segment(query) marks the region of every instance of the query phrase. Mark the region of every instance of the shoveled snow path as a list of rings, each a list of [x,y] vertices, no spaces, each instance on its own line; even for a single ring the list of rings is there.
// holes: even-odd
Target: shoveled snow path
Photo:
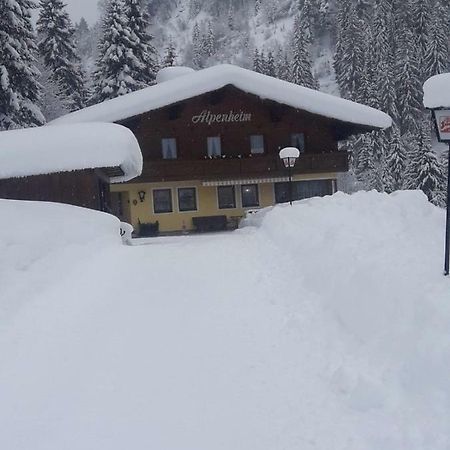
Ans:
[[[45,292],[37,295],[9,323],[0,345],[4,365],[0,373],[0,391],[3,405],[0,409],[0,448],[44,450],[126,449],[191,450],[267,449],[312,450],[411,450],[446,449],[449,443],[447,423],[450,401],[447,377],[450,346],[442,339],[450,321],[450,308],[443,308],[449,285],[440,274],[441,239],[423,226],[442,225],[443,214],[411,196],[411,209],[394,198],[381,207],[375,194],[366,194],[367,216],[361,217],[362,208],[358,201],[338,196],[330,201],[315,200],[297,209],[282,208],[267,214],[262,229],[249,228],[223,235],[172,238],[141,247],[109,247],[84,260]],[[333,224],[314,229],[323,213],[333,218]],[[388,218],[397,211],[402,220]]]

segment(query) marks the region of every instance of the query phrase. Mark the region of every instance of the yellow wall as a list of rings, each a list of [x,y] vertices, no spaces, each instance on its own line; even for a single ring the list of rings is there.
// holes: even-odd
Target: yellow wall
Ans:
[[[137,232],[139,228],[139,223],[159,222],[159,231],[165,233],[193,229],[192,218],[199,216],[225,215],[229,218],[244,216],[246,210],[256,208],[248,208],[244,209],[241,207],[240,186],[235,186],[236,200],[236,209],[218,209],[217,186],[203,186],[201,181],[193,181],[129,184],[111,185],[111,192],[126,192],[129,196],[129,202],[131,222]],[[152,189],[172,188],[172,198],[173,212],[157,214],[153,213]],[[195,187],[197,191],[197,212],[179,212],[177,188]],[[261,208],[275,204],[274,183],[259,184],[259,199]],[[335,179],[337,174],[330,173],[317,175],[302,175],[293,177],[294,181],[306,180]],[[140,202],[138,191],[146,191],[145,200]]]

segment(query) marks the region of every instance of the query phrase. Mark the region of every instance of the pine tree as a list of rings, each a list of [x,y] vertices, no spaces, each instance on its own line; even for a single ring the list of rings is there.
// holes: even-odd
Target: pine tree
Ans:
[[[148,33],[149,20],[148,15],[145,13],[141,4],[143,0],[124,0],[124,5],[126,13],[126,18],[127,24],[131,32],[130,38],[133,57],[131,60],[133,63],[132,70],[132,77],[141,89],[154,83],[158,69],[157,58],[157,53],[152,43],[153,37]]]
[[[267,57],[265,61],[264,73],[269,76],[276,77],[277,75],[276,70],[274,57],[272,51],[269,51]]]
[[[176,50],[173,42],[172,39],[169,39],[169,42],[166,48],[165,55],[163,59],[163,67],[165,67],[174,66],[177,58]]]
[[[39,73],[35,65],[36,61],[33,55],[37,50],[31,19],[30,10],[35,6],[31,0],[0,0],[0,129],[18,128],[43,124],[45,120],[38,106],[40,94],[40,86],[37,80]]]
[[[449,65],[449,39],[446,27],[448,19],[445,15],[445,11],[442,5],[438,2],[433,11],[432,19],[430,23],[430,27],[426,52],[424,56],[425,72],[425,79],[435,75],[447,72]]]
[[[230,30],[234,30],[234,10],[232,2],[230,0],[228,15],[228,27]]]
[[[292,63],[291,82],[313,89],[318,89],[318,84],[312,73],[312,64],[309,49],[309,38],[307,30],[308,28],[304,23],[302,14],[300,13],[295,17],[294,24],[292,46],[293,59]]]
[[[416,35],[418,48],[418,63],[422,73],[420,78],[422,83],[424,82],[427,76],[425,61],[430,40],[431,24],[432,17],[431,16],[432,7],[431,0],[411,0],[412,17],[413,23],[412,22],[413,29]]]
[[[204,35],[203,40],[203,52],[206,58],[212,57],[215,51],[215,36],[213,28],[211,22],[209,22],[208,25],[208,30],[206,34]]]
[[[133,78],[137,69],[141,68],[141,61],[137,59],[133,52],[134,42],[131,37],[133,33],[129,26],[126,9],[123,0],[111,0],[107,7],[102,24],[102,36],[99,43],[97,63],[97,68],[94,74],[94,92],[92,100],[95,104],[106,100],[130,93],[143,87],[141,81]]]
[[[202,45],[201,39],[200,30],[198,23],[195,23],[194,28],[193,26],[192,43],[193,55],[192,59],[194,68],[198,69],[203,68]]]
[[[253,61],[253,69],[254,71],[259,73],[263,73],[263,63],[262,59],[263,55],[261,52],[260,54],[257,48],[256,48],[254,52]]]
[[[417,144],[413,150],[411,159],[408,170],[406,187],[409,189],[415,189],[422,190],[427,196],[430,201],[436,204],[442,204],[442,187],[444,178],[443,169],[435,152],[433,151],[431,143],[431,124],[429,119],[424,119],[420,126],[419,132],[417,136]]]
[[[57,95],[70,112],[83,108],[86,104],[87,98],[87,93],[79,56],[77,52],[74,36],[75,32],[68,14],[65,10],[65,6],[62,0],[41,0],[39,5],[40,7],[40,12],[37,24],[39,39],[38,48],[44,64],[50,75],[48,81],[54,84],[57,88]]]
[[[407,165],[407,153],[400,135],[400,131],[395,124],[393,128],[390,132],[390,151],[386,158],[385,165],[385,173],[383,177],[386,192],[390,193],[402,189],[404,184],[404,178]]]

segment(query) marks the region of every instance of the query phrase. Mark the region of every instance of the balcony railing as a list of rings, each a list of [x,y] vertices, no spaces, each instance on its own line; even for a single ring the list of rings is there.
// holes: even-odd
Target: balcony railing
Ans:
[[[246,158],[229,158],[190,160],[163,160],[145,161],[143,173],[137,181],[155,182],[162,181],[199,180],[238,178],[277,176],[285,176],[286,172],[280,159],[274,155],[260,155]],[[294,174],[324,173],[331,172],[344,172],[348,170],[348,152],[335,152],[315,154],[304,154],[300,156],[293,171]]]

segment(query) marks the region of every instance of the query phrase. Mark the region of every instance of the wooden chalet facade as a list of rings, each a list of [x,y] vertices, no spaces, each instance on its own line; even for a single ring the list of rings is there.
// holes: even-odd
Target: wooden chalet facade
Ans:
[[[129,128],[135,135],[141,148],[144,161],[142,175],[128,182],[111,186],[111,204],[113,213],[133,225],[139,235],[148,235],[196,230],[217,230],[235,226],[247,211],[288,201],[287,173],[279,157],[279,150],[286,146],[297,146],[302,153],[294,169],[294,200],[335,193],[337,174],[348,171],[349,159],[347,152],[338,150],[338,142],[352,135],[382,128],[381,126],[338,119],[290,104],[278,100],[270,91],[271,84],[264,88],[264,95],[251,89],[243,89],[239,82],[241,74],[251,82],[254,75],[256,82],[268,80],[275,89],[293,89],[292,93],[313,98],[318,95],[317,101],[329,100],[334,109],[336,98],[239,68],[225,65],[182,76],[145,89],[141,94],[148,96],[148,101],[135,93],[110,101],[108,110],[105,104],[97,105],[82,112],[67,116],[68,120],[110,120]],[[132,101],[139,103],[133,112]],[[219,82],[214,81],[214,76],[223,77]],[[348,102],[338,99],[345,107]],[[190,84],[198,86],[191,90]],[[166,102],[160,101],[164,97],[168,98]],[[202,78],[206,86],[202,87]]]

